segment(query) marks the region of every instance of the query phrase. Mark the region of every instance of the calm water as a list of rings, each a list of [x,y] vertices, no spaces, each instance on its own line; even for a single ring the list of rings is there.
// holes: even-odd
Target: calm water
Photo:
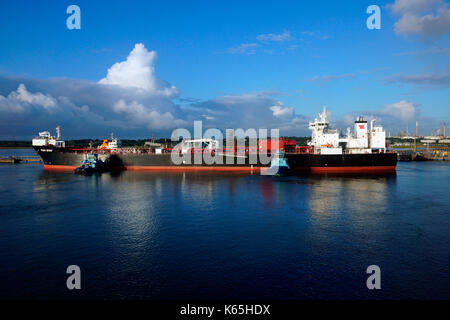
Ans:
[[[0,165],[0,298],[164,298],[177,299],[214,298],[278,299],[407,298],[450,298],[450,210],[449,201],[450,163],[399,163],[396,175],[359,177],[351,176],[304,176],[276,178],[256,175],[214,174],[124,173],[115,177],[109,174],[87,177],[66,173],[45,172],[39,164]],[[82,272],[82,289],[76,292],[66,290],[66,267],[72,264],[80,265]],[[379,265],[382,273],[382,290],[370,292],[366,287],[366,267],[373,264]],[[0,154],[32,154],[31,150],[0,150]]]

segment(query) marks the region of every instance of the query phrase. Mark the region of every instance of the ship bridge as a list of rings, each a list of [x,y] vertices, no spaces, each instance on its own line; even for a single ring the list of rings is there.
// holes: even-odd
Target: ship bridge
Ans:
[[[338,131],[329,128],[329,122],[327,118],[327,113],[325,105],[322,113],[319,113],[319,119],[315,118],[314,122],[309,122],[309,129],[312,130],[312,136],[311,141],[307,144],[314,147],[314,153],[329,154],[356,153],[361,153],[384,152],[386,149],[386,145],[385,141],[386,135],[382,126],[374,126],[375,119],[370,120],[370,130],[365,118],[361,116],[355,120],[353,134],[348,127],[346,137],[340,137]]]

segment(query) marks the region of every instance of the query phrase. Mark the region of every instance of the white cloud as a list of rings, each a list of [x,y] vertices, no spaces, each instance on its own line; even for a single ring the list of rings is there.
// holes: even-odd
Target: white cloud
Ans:
[[[407,126],[413,126],[417,120],[420,123],[422,128],[429,128],[443,120],[434,119],[421,115],[421,105],[408,100],[402,100],[395,103],[384,105],[381,109],[373,110],[361,110],[348,113],[336,121],[339,125],[336,128],[341,128],[352,127],[352,125],[357,116],[364,116],[369,121],[372,119],[376,119],[377,123],[383,126],[387,132],[395,132],[402,128],[406,129]]]
[[[58,125],[62,126],[64,138],[96,138],[105,136],[112,132],[123,138],[132,137],[147,137],[153,134],[167,137],[173,129],[181,127],[190,128],[194,120],[203,120],[205,128],[274,128],[287,129],[292,134],[300,134],[301,130],[307,131],[306,127],[300,125],[303,116],[296,115],[293,108],[287,108],[273,96],[282,93],[273,91],[261,91],[238,95],[224,95],[207,101],[192,99],[180,106],[174,103],[175,96],[161,94],[161,87],[148,87],[139,82],[131,87],[121,75],[130,73],[126,70],[132,69],[137,65],[151,65],[153,71],[153,56],[142,46],[137,46],[124,64],[117,64],[109,70],[108,77],[97,83],[89,81],[72,79],[31,79],[0,76],[0,89],[16,87],[20,87],[4,96],[0,96],[0,137],[11,138],[11,132],[18,133],[28,140],[39,131],[52,129]],[[157,80],[152,71],[146,74]],[[135,56],[137,48],[143,51]],[[112,78],[116,81],[115,85],[111,84]],[[147,86],[151,83],[143,81]]]
[[[171,128],[175,128],[186,124],[186,122],[179,119],[175,119],[173,115],[169,112],[162,113],[156,110],[147,108],[143,105],[135,101],[128,103],[122,99],[113,104],[113,110],[118,113],[122,113],[126,114],[129,120],[134,124],[141,125],[145,125],[149,129],[153,130],[157,130]]]
[[[25,109],[23,105],[16,99],[10,99],[9,97],[5,97],[1,95],[0,96],[0,112],[22,113],[26,110]]]
[[[432,37],[439,36],[446,33],[450,31],[450,9],[439,9],[437,15],[426,15],[422,17],[412,14],[406,14],[402,16],[402,18],[395,23],[395,31],[397,34],[416,35],[420,35],[424,37]]]
[[[440,0],[397,0],[392,4],[388,4],[387,7],[390,8],[393,13],[398,14],[411,13],[415,13],[430,10],[435,6],[443,2]]]
[[[350,126],[354,123],[355,119],[353,115],[349,114],[345,114],[342,119],[341,121],[346,127]]]
[[[413,119],[416,117],[417,109],[418,105],[412,102],[409,102],[405,100],[403,100],[396,103],[386,105],[385,108],[380,111],[381,116],[382,115],[386,115],[394,117],[399,119],[403,121],[408,121]]]
[[[260,92],[235,95],[226,95],[204,101],[194,101],[181,107],[173,103],[172,99],[165,96],[147,94],[143,96],[136,93],[135,89],[120,89],[87,81],[64,79],[49,79],[45,80],[4,78],[0,76],[1,88],[21,87],[4,96],[0,96],[0,137],[8,139],[14,138],[29,139],[39,131],[52,129],[58,125],[62,126],[64,138],[101,138],[112,132],[123,138],[159,136],[168,137],[173,129],[183,127],[192,130],[193,120],[203,120],[204,128],[218,128],[223,130],[227,128],[279,128],[282,135],[295,135],[302,136],[311,134],[307,128],[309,118],[296,113],[293,107],[285,107],[280,100]],[[420,118],[418,105],[409,101],[400,101],[386,106],[380,110],[367,111],[359,114],[369,114],[379,119],[383,125],[389,125],[393,128],[398,128],[399,122],[407,123]],[[344,118],[345,124],[337,118],[338,128],[343,128],[354,120],[354,116]],[[55,103],[53,107],[44,108]]]
[[[261,34],[257,36],[257,40],[262,41],[267,41],[282,42],[290,40],[291,38],[290,32],[286,31],[285,31],[281,33],[275,33]]]
[[[11,137],[11,132],[18,133],[27,138],[32,137],[36,132],[53,128],[57,125],[63,126],[64,138],[96,138],[105,136],[113,131],[123,138],[132,137],[148,137],[153,134],[167,137],[174,128],[184,127],[190,129],[194,120],[203,119],[204,128],[279,128],[281,134],[302,135],[310,134],[307,128],[307,118],[296,113],[293,107],[285,107],[281,101],[275,98],[281,92],[265,91],[236,95],[223,95],[211,100],[201,101],[192,99],[181,106],[175,104],[173,95],[160,93],[163,88],[171,88],[162,86],[163,81],[157,79],[153,72],[147,73],[154,81],[155,87],[144,87],[116,85],[71,79],[29,79],[0,76],[0,89],[10,88],[4,96],[0,96],[0,137]],[[399,101],[373,113],[384,119],[410,119],[417,114],[417,105],[407,101]],[[111,68],[107,75],[116,74],[132,68],[127,63],[122,67]],[[327,81],[355,76],[347,74],[343,75],[320,77],[318,81]],[[143,64],[153,68],[154,55]],[[145,52],[149,53],[144,47],[137,46],[143,55],[149,57]],[[125,62],[140,58],[128,58]]]
[[[405,56],[412,55],[410,56],[423,55],[430,55],[434,54],[439,55],[450,55],[450,48],[433,47],[435,48],[431,48],[422,50],[418,50],[402,52],[394,54],[394,56]]]
[[[151,93],[171,97],[179,94],[178,88],[171,86],[158,80],[155,73],[154,62],[157,57],[156,51],[148,51],[142,43],[138,43],[130,53],[125,61],[115,63],[113,66],[108,69],[107,76],[99,81],[100,84],[110,85],[114,85],[125,88],[134,88],[143,90]]]
[[[294,113],[294,108],[292,107],[284,107],[281,105],[276,105],[269,108],[272,110],[274,118],[275,117],[283,118],[286,117],[292,117]]]
[[[8,99],[15,99],[19,101],[29,103],[33,105],[40,106],[44,107],[46,109],[50,109],[56,106],[56,101],[53,97],[49,95],[45,95],[39,92],[35,93],[30,93],[32,92],[27,91],[25,84],[20,84],[15,92],[14,91],[9,94]]]
[[[227,49],[225,53],[234,54],[244,54],[251,55],[256,54],[258,48],[261,48],[261,51],[269,54],[273,54],[274,50],[266,47],[269,46],[273,43],[277,43],[280,44],[284,42],[292,39],[289,31],[284,31],[281,33],[276,33],[260,34],[255,38],[260,42],[256,43],[255,42],[249,43],[243,43],[237,46]],[[294,45],[287,48],[291,50],[298,47]]]
[[[227,51],[227,53],[232,54],[255,54],[256,52],[256,48],[260,46],[259,45],[255,43],[244,43],[236,47],[230,48]]]
[[[405,83],[419,85],[446,86],[450,85],[450,72],[445,73],[435,74],[419,74],[415,75],[397,74],[391,76],[384,79],[388,83]]]
[[[60,124],[66,138],[102,137],[113,131],[117,133],[123,137],[127,135],[144,137],[154,133],[161,133],[165,135],[175,126],[181,124],[177,119],[190,117],[180,110],[179,106],[173,103],[172,98],[147,91],[142,95],[133,88],[119,88],[115,86],[103,85],[87,81],[68,79],[48,79],[44,80],[32,79],[17,79],[0,77],[1,87],[19,86],[17,89],[4,96],[0,95],[0,137],[10,139],[12,132],[18,137],[17,132],[28,139],[39,131],[48,130]],[[142,108],[133,104],[129,110],[121,109],[114,110],[115,103],[121,99],[128,101],[136,101]],[[27,90],[28,86],[35,90]]]
[[[316,76],[306,81],[309,82],[319,82],[323,84],[327,83],[331,81],[348,78],[354,78],[357,76],[354,74],[343,74],[339,75],[330,75],[320,76]]]
[[[17,91],[11,91],[7,97],[0,96],[0,136],[11,138],[11,133],[15,133],[13,138],[18,138],[29,137],[35,135],[37,131],[47,130],[53,128],[57,125],[62,125],[65,132],[75,132],[78,137],[86,137],[85,135],[99,128],[103,128],[107,124],[111,128],[124,128],[123,123],[113,119],[105,119],[105,115],[109,112],[92,112],[90,107],[84,104],[80,106],[75,105],[67,96],[59,96],[56,98],[51,94],[44,94],[40,92],[30,92],[23,82],[19,82]],[[30,80],[31,87],[41,87],[42,83],[52,82],[54,80]],[[65,88],[67,94],[71,94],[70,90],[72,87],[69,83]],[[58,79],[59,84],[69,80]],[[94,95],[97,99],[102,95]],[[45,84],[42,89],[47,90]]]
[[[0,95],[0,111],[8,111],[20,113],[25,112],[30,106],[34,106],[41,107],[49,111],[50,111],[57,106],[56,99],[49,95],[45,95],[39,92],[35,93],[29,92],[26,87],[22,82],[18,87],[16,91],[12,91],[7,97]]]
[[[302,31],[300,34],[305,36],[314,37],[321,40],[326,40],[330,38],[328,35],[324,35],[317,32],[311,31]],[[306,40],[302,38],[299,40],[303,41]]]
[[[413,35],[417,35],[423,38],[435,38],[447,33],[450,32],[450,10],[448,7],[447,3],[441,0],[396,0],[394,3],[388,6],[394,14],[400,15],[399,20],[395,22],[394,29],[396,34]]]
[[[276,128],[280,129],[281,134],[302,135],[307,132],[307,127],[305,119],[302,115],[296,114],[293,107],[284,107],[282,102],[270,96],[258,92],[236,95],[227,95],[218,97],[214,99],[205,101],[191,105],[191,111],[195,114],[200,114],[204,119],[208,119],[206,126],[222,129],[231,128],[241,128],[245,129],[252,128]]]

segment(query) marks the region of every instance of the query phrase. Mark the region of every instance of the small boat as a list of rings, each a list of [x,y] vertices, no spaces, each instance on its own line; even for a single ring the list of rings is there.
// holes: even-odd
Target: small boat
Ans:
[[[281,175],[289,173],[290,169],[290,168],[285,158],[285,153],[282,151],[277,151],[274,155],[271,161],[270,167],[267,170],[267,174],[270,175]]]
[[[86,158],[81,162],[81,166],[75,169],[74,172],[76,174],[90,175],[94,173],[98,173],[103,172],[105,168],[104,164],[102,160],[98,159],[98,154],[92,153],[88,154],[87,154]]]
[[[432,160],[425,155],[422,153],[418,152],[412,155],[412,159],[410,160],[415,161],[427,161]]]
[[[0,158],[0,163],[9,163],[14,164],[22,162],[20,161],[22,160],[13,156],[12,156],[8,158]]]

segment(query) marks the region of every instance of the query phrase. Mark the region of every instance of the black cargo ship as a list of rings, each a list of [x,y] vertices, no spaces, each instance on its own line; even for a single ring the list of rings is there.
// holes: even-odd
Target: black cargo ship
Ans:
[[[200,170],[240,171],[257,172],[270,164],[262,164],[260,160],[254,164],[250,164],[250,157],[246,156],[243,163],[236,157],[232,157],[233,162],[224,160],[224,163],[207,164],[203,159],[201,163],[194,163],[195,154],[191,154],[191,163],[174,164],[169,153],[158,154],[150,152],[130,154],[105,152],[94,149],[84,149],[43,147],[34,147],[43,160],[45,169],[52,170],[75,170],[90,152],[98,153],[100,159],[104,161],[110,168],[118,170],[142,170],[146,171],[157,170],[163,171],[170,170],[181,171]],[[387,153],[358,154],[326,155],[308,153],[293,153],[285,152],[285,156],[290,169],[295,172],[394,172],[397,162],[397,153]]]
[[[101,160],[111,169],[122,170],[146,170],[170,171],[210,170],[259,172],[270,165],[270,161],[261,161],[259,151],[263,150],[266,158],[277,151],[270,148],[270,140],[258,141],[258,145],[253,149],[246,147],[239,150],[235,147],[232,151],[216,148],[218,142],[211,139],[193,140],[183,141],[184,147],[176,149],[177,155],[183,156],[183,161],[174,161],[173,153],[175,149],[167,148],[121,148],[119,140],[113,138],[109,141],[105,139],[103,145],[98,148],[82,148],[66,147],[64,141],[60,140],[59,128],[57,128],[57,137],[51,136],[49,132],[41,132],[37,138],[33,139],[33,146],[38,154],[42,157],[45,169],[52,170],[72,170],[79,166],[89,153],[96,153]],[[286,161],[293,172],[395,172],[397,161],[397,153],[387,151],[385,144],[385,133],[382,127],[374,127],[372,120],[370,131],[365,120],[361,117],[356,121],[353,135],[348,129],[347,137],[340,137],[336,130],[330,130],[326,116],[326,109],[319,114],[319,118],[309,124],[312,134],[312,138],[308,146],[296,146],[293,140],[279,139],[279,148],[283,149]],[[203,155],[208,155],[215,158],[214,162],[205,160]],[[200,148],[194,145],[200,141]]]

